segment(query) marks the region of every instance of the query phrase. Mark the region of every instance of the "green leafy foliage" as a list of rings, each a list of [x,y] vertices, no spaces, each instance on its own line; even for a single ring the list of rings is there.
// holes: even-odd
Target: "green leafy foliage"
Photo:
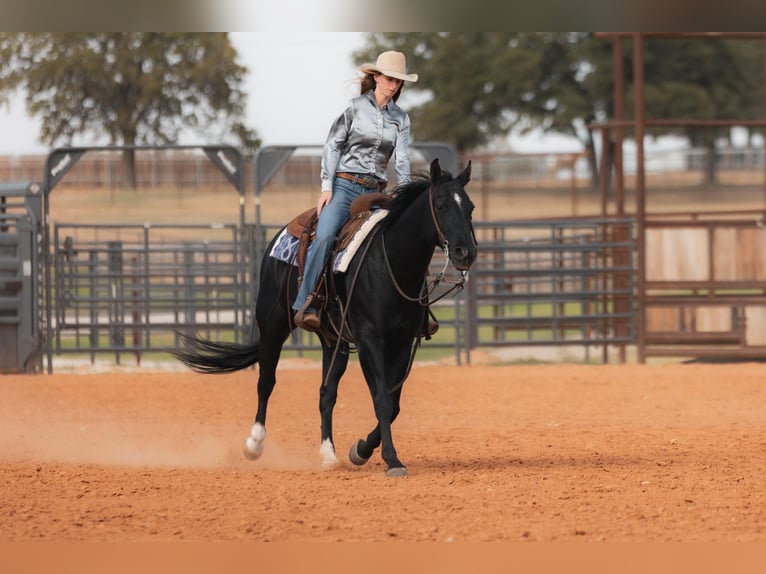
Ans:
[[[226,33],[0,33],[0,97],[6,100],[11,91],[24,88],[28,112],[42,120],[40,141],[49,145],[68,145],[78,135],[107,141],[114,145],[164,144],[175,143],[183,130],[190,129],[203,135],[205,141],[236,143],[251,151],[261,145],[255,133],[244,125],[246,94],[240,89],[247,70],[237,62],[237,55]],[[239,141],[229,141],[234,133]]]
[[[413,136],[418,139],[448,141],[460,151],[475,150],[514,130],[523,133],[533,129],[576,137],[591,156],[594,183],[596,179],[594,134],[589,124],[614,117],[613,41],[585,32],[530,33],[508,32],[469,33],[370,33],[365,47],[354,55],[355,62],[372,61],[380,51],[394,49],[406,53],[410,70],[420,73],[420,81],[405,88],[413,124]],[[764,75],[763,42],[756,39],[672,38],[653,37],[645,40],[645,99],[647,119],[762,119]],[[669,127],[651,131],[652,135],[674,134],[684,136],[694,145],[713,146],[717,139],[729,137],[727,130]],[[632,118],[633,97],[632,82],[633,51],[631,39],[625,39],[622,65],[625,75],[625,115]]]

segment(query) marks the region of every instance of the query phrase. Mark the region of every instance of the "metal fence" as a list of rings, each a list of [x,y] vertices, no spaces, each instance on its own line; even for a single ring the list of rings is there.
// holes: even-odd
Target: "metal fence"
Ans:
[[[648,218],[643,232],[634,218],[592,217],[499,221],[484,218],[475,224],[481,247],[464,292],[435,304],[442,330],[426,346],[453,349],[458,359],[478,347],[568,345],[614,347],[636,345],[640,358],[655,355],[762,357],[766,348],[763,274],[763,209],[742,215],[736,224],[719,214],[701,224],[699,213],[671,220]],[[255,225],[245,223],[244,162],[235,149],[213,146],[200,150],[240,195],[239,224],[214,226],[48,224],[48,200],[39,203],[87,152],[114,153],[114,149],[61,148],[49,155],[41,193],[29,195],[27,185],[0,184],[6,200],[0,201],[0,322],[8,337],[0,340],[4,360],[15,354],[13,369],[39,370],[42,366],[41,352],[46,353],[50,370],[52,355],[76,353],[136,360],[177,345],[176,331],[194,331],[214,340],[245,340],[252,336],[252,312],[261,258],[268,242],[280,226],[260,222],[260,192],[255,199]],[[263,149],[256,188],[259,193],[272,176],[289,172],[290,178],[305,177],[305,171],[284,162],[295,148]],[[320,348],[315,336],[296,330],[284,348],[300,353]],[[491,175],[502,168],[493,162],[491,171],[475,170],[480,196],[497,181]],[[443,259],[436,250],[431,273],[442,271]],[[425,146],[420,161],[434,151]],[[645,243],[642,272],[640,241]],[[749,169],[753,162],[738,162]]]
[[[51,346],[56,354],[87,353],[93,359],[98,352],[112,354],[118,365],[126,353],[139,362],[146,352],[163,352],[178,345],[176,331],[198,332],[214,340],[240,340],[243,328],[243,310],[247,304],[245,285],[249,282],[240,252],[239,230],[236,225],[196,226],[83,225],[55,224],[53,236],[53,314]],[[199,237],[195,241],[173,239],[178,235]]]
[[[484,182],[509,190],[523,188],[567,189],[574,178],[579,188],[590,188],[590,175],[587,157],[581,153],[529,153],[495,152],[484,154],[471,154],[473,165],[472,179],[477,184]],[[220,172],[204,158],[183,150],[150,150],[136,157],[136,178],[140,186],[167,186],[201,187],[221,184],[224,180]],[[675,148],[647,149],[645,153],[646,168],[655,186],[666,187],[686,186],[703,182],[710,151],[678,144]],[[71,187],[107,188],[126,185],[125,169],[118,149],[113,152],[84,157],[61,184]],[[722,147],[714,151],[713,159],[723,184],[743,185],[763,174],[764,152],[761,147]],[[46,155],[1,155],[0,160],[0,181],[38,181],[46,160]],[[270,180],[277,185],[315,185],[319,170],[320,154],[297,156]],[[635,174],[637,160],[635,149],[626,149],[624,153],[624,168],[627,175]],[[248,179],[252,179],[254,168],[252,158],[246,158],[245,167]]]
[[[0,372],[35,372],[40,370],[40,357],[42,350],[41,318],[42,302],[40,275],[42,258],[41,244],[38,240],[42,227],[42,201],[39,185],[26,183],[1,183],[0,188]]]
[[[635,344],[637,324],[634,221],[629,218],[567,218],[552,220],[485,222],[475,223],[480,245],[477,261],[473,265],[465,291],[439,301],[433,308],[441,324],[440,336],[426,343],[429,348],[453,349],[458,363],[465,357],[470,362],[470,349],[478,347],[525,345],[563,345],[606,346]],[[315,338],[296,330],[284,348],[300,351],[319,348]],[[433,276],[445,270],[443,253],[436,249],[429,272]],[[263,226],[266,242],[280,227]],[[256,289],[251,287],[251,298],[256,296]]]
[[[48,342],[51,354],[111,355],[118,364],[125,360],[138,362],[149,353],[163,352],[178,345],[177,332],[195,332],[213,340],[247,340],[252,334],[252,317],[260,262],[267,245],[280,226],[247,226],[244,233],[237,225],[80,225],[54,224],[52,236],[51,338]],[[636,312],[634,262],[634,227],[632,219],[570,219],[475,223],[481,249],[464,292],[441,300],[433,307],[442,324],[439,335],[426,346],[454,350],[458,363],[476,347],[524,345],[608,345],[636,343]],[[284,349],[299,352],[321,349],[316,338],[297,329],[289,338]],[[430,268],[433,276],[446,270],[446,258],[437,248]]]
[[[177,332],[194,332],[213,340],[246,340],[254,335],[253,312],[261,261],[268,242],[281,226],[263,224],[259,216],[260,191],[293,153],[294,147],[264,148],[257,158],[255,225],[245,224],[243,161],[233,148],[212,146],[201,150],[240,193],[239,225],[110,225],[58,223],[45,227],[43,252],[48,254],[44,282],[46,350],[51,371],[52,354],[112,355],[118,364],[127,356],[139,362],[148,353],[161,352],[179,345]],[[467,291],[433,305],[442,325],[439,334],[427,345],[454,350],[458,362],[476,346],[527,344],[618,344],[635,342],[634,234],[631,219],[568,219],[527,222],[476,223],[480,255],[471,273]],[[65,148],[54,150],[46,162],[45,197],[88,152],[111,153],[113,149]],[[284,347],[299,353],[320,348],[314,336],[296,329]],[[418,152],[426,158],[438,154],[457,164],[457,160],[443,144],[421,144]],[[432,263],[432,275],[448,270],[438,249]],[[149,148],[131,148],[149,153]]]
[[[625,218],[585,218],[572,219],[476,223],[477,233],[484,238],[480,243],[479,258],[472,268],[468,312],[469,347],[523,345],[617,345],[635,343],[637,320],[635,290],[633,220]]]

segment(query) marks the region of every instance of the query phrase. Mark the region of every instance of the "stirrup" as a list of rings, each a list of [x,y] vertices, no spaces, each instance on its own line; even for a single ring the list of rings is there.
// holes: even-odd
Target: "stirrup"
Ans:
[[[302,307],[297,311],[295,313],[293,320],[296,326],[305,330],[312,332],[318,332],[321,324],[317,310],[310,311],[308,310],[312,307],[313,297],[310,295]]]
[[[295,322],[297,326],[307,331],[317,333],[319,332],[321,325],[318,315],[314,313],[302,313],[300,312],[296,314]]]

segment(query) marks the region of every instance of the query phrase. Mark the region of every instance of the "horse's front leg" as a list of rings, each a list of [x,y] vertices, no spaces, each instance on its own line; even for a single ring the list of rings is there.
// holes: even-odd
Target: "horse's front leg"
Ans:
[[[370,328],[371,335],[357,340],[359,360],[373,403],[378,424],[365,441],[359,441],[351,450],[349,457],[354,464],[363,464],[377,446],[381,445],[381,456],[388,466],[386,474],[390,476],[407,476],[407,469],[398,457],[393,443],[391,426],[399,414],[401,390],[409,364],[411,340],[402,337],[399,331],[379,332]],[[378,317],[378,324],[383,320]]]
[[[323,466],[328,467],[334,467],[339,463],[335,450],[332,432],[333,428],[333,410],[336,403],[339,382],[347,367],[349,356],[346,349],[340,349],[335,353],[335,347],[329,348],[323,344],[323,378],[320,393],[319,406],[321,421],[321,435],[322,439],[320,450]]]
[[[381,440],[380,427],[378,423],[371,433],[369,433],[366,439],[361,439],[357,442],[353,444],[349,452],[349,458],[352,463],[359,466],[366,464],[376,448],[380,445]]]
[[[381,390],[372,393],[376,416],[378,423],[365,439],[361,439],[353,444],[349,452],[349,460],[356,465],[364,465],[372,455],[375,449],[382,444],[383,446],[381,453],[383,460],[387,463],[388,467],[386,474],[390,476],[407,476],[408,473],[405,466],[398,458],[393,442],[391,426],[396,419],[400,411],[401,385],[391,393],[384,384]]]
[[[386,473],[387,476],[396,477],[403,477],[408,475],[408,471],[404,465],[399,459],[393,443],[392,432],[392,424],[399,413],[399,401],[401,386],[397,390],[392,393],[386,388],[381,389],[374,399],[375,412],[379,422],[378,426],[379,430],[381,446],[381,456],[388,466]]]

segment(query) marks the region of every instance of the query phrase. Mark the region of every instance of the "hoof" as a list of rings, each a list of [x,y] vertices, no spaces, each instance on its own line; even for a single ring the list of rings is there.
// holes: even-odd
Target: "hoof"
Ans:
[[[386,471],[386,476],[391,477],[408,477],[408,470],[404,467],[394,467],[390,468]]]
[[[246,459],[253,461],[258,459],[261,455],[263,451],[264,441],[266,437],[266,431],[262,424],[256,422],[251,429],[250,436],[247,437],[243,445],[243,453]]]
[[[363,465],[368,462],[369,458],[364,458],[358,454],[358,446],[359,442],[353,444],[349,452],[349,458],[351,462],[355,465],[359,466]]]
[[[320,454],[322,458],[322,467],[325,469],[332,469],[339,465],[339,461],[335,453],[334,447],[332,443],[329,439],[325,439],[320,446]]]
[[[257,460],[261,455],[263,451],[263,441],[257,441],[252,437],[247,437],[243,445],[242,451],[245,458],[251,461]]]

